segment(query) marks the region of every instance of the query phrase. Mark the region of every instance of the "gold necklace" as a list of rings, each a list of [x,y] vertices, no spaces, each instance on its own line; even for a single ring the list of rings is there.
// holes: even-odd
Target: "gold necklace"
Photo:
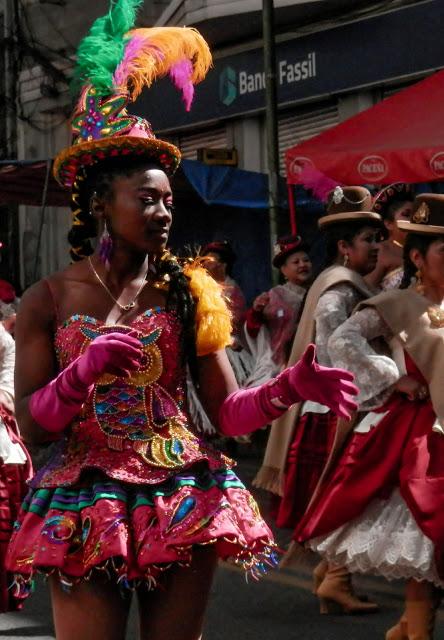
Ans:
[[[432,306],[427,309],[427,313],[431,323],[431,327],[436,329],[444,327],[444,309],[436,305],[437,306]]]
[[[398,241],[393,239],[391,239],[392,244],[398,247],[403,249],[403,245]]]
[[[132,301],[124,305],[123,305],[115,298],[110,290],[103,280],[102,280],[94,267],[90,256],[88,256],[88,260],[90,267],[96,278],[111,298],[121,311],[125,312],[130,310],[135,307],[136,301],[142,290],[147,283],[146,279],[148,274],[149,266],[147,270],[141,285],[138,290]]]

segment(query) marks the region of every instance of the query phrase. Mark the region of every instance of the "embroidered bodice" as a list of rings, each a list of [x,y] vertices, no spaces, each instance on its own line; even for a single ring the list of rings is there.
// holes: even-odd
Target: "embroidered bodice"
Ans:
[[[402,282],[404,274],[404,270],[402,266],[392,270],[385,275],[382,280],[381,285],[381,289],[384,291],[392,289],[396,289],[399,288]]]
[[[135,332],[142,344],[145,357],[141,368],[126,379],[105,375],[98,381],[80,413],[66,431],[49,462],[37,475],[33,482],[33,486],[46,487],[72,484],[78,480],[84,469],[99,469],[112,478],[131,483],[157,483],[165,480],[176,472],[201,460],[207,460],[211,468],[228,467],[229,461],[222,454],[214,450],[195,432],[186,408],[186,391],[185,372],[181,359],[180,347],[181,325],[176,315],[159,308],[146,310],[128,325],[107,325],[89,316],[73,315],[56,331],[55,344],[59,367],[63,369],[82,353],[93,339],[105,333],[119,331],[123,333]]]

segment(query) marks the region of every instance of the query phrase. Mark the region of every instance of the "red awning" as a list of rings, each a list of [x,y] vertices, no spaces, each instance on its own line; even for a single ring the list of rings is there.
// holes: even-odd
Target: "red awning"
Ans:
[[[33,162],[29,161],[4,161],[0,162],[0,205],[17,204],[41,206],[44,200],[48,206],[69,206],[70,198],[70,192],[61,188],[52,176],[52,161],[41,160]]]
[[[287,182],[291,184],[300,184],[300,171],[305,166],[312,166],[329,177],[344,185],[363,184],[387,184],[398,181],[411,183],[444,180],[444,120],[443,116],[444,92],[444,71],[440,71],[330,129],[288,150],[286,154]]]

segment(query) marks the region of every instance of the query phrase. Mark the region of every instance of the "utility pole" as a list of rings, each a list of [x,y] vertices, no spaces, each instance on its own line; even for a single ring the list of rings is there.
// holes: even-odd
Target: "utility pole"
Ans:
[[[6,150],[6,156],[10,158],[16,158],[17,154],[17,88],[18,84],[17,55],[18,55],[16,38],[17,32],[17,24],[19,17],[19,9],[17,0],[5,0],[4,5],[4,33],[2,34],[6,45],[4,49],[5,53],[4,62],[5,102],[4,106],[5,110]]]
[[[1,151],[7,159],[17,159],[17,102],[19,77],[17,32],[19,21],[19,0],[4,0],[2,4],[3,11],[2,30],[0,37],[3,41],[3,58],[0,64],[2,76],[0,82],[3,98],[2,102],[3,116],[1,125],[3,129],[1,137],[3,142]],[[3,246],[0,255],[0,276],[10,281],[18,288],[20,284],[20,253],[18,207],[14,204],[3,208],[0,224],[0,235]]]
[[[279,157],[279,147],[277,113],[277,89],[274,21],[274,0],[262,0],[263,37],[266,102],[266,121],[269,192],[269,221],[270,239],[272,250],[277,238],[278,223]],[[272,270],[273,281],[277,284],[278,274],[276,270]]]

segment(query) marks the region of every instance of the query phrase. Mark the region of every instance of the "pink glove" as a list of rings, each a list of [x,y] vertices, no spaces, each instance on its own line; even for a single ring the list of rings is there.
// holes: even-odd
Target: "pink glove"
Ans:
[[[271,381],[255,388],[235,391],[226,398],[219,412],[219,426],[222,433],[231,436],[247,434],[267,424],[281,415],[294,403],[304,400],[311,400],[326,405],[340,417],[348,419],[357,406],[353,399],[359,391],[353,383],[354,375],[344,370],[320,366],[315,361],[316,349],[314,345],[309,345],[300,361],[293,366],[286,369]]]
[[[91,392],[95,382],[105,373],[121,377],[129,375],[130,371],[138,368],[141,364],[142,350],[141,342],[132,335],[114,332],[100,336],[93,340],[84,353],[75,360],[54,379],[45,386],[33,393],[29,401],[29,408],[31,415],[36,422],[47,431],[54,432],[62,431],[79,411]]]

